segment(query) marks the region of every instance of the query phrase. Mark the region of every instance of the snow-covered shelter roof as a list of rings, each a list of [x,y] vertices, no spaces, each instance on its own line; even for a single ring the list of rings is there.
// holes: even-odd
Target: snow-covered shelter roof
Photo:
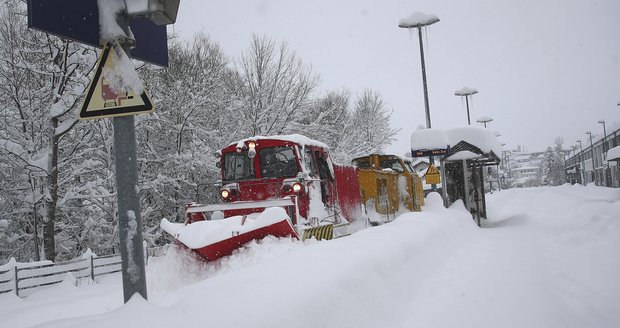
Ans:
[[[447,157],[446,160],[452,161],[463,160],[478,159],[483,157],[483,155],[474,153],[470,151],[466,150],[462,151],[461,151],[454,153],[454,154]]]
[[[464,141],[471,145],[480,149],[483,153],[488,154],[492,152],[496,155],[501,154],[501,147],[497,138],[492,130],[471,126],[455,128],[446,131],[451,147],[456,146],[459,142]]]
[[[620,161],[620,146],[615,146],[617,147],[612,148],[607,151],[607,160],[610,161]]]
[[[482,165],[494,165],[500,163],[499,155],[501,152],[501,148],[495,135],[491,130],[482,128],[468,126],[449,130],[447,132],[451,145],[449,156],[446,160],[472,160]]]
[[[445,130],[439,129],[424,129],[413,132],[411,139],[411,145],[412,151],[451,148],[447,159],[450,160],[482,159],[484,158],[498,161],[501,153],[501,147],[494,132],[488,129],[471,126],[462,127]],[[464,153],[456,155],[460,152]]]
[[[424,150],[441,149],[447,149],[450,143],[447,136],[446,131],[442,129],[421,129],[413,132],[411,138],[411,150]]]

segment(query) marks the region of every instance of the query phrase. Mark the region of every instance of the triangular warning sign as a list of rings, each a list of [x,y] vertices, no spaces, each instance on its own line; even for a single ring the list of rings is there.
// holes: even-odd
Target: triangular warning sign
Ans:
[[[427,184],[440,184],[441,182],[440,172],[437,169],[432,163],[428,168],[425,175],[425,180]]]
[[[440,173],[436,167],[432,164],[427,168],[426,175],[439,175]]]
[[[119,56],[116,49],[108,42],[104,47],[98,62],[95,74],[89,85],[85,100],[79,113],[79,119],[84,119],[110,117],[132,115],[140,113],[145,113],[154,111],[154,107],[149,97],[145,91],[140,95],[133,92],[115,92],[103,75],[104,69],[114,69],[119,63]],[[119,47],[117,51],[122,51]]]

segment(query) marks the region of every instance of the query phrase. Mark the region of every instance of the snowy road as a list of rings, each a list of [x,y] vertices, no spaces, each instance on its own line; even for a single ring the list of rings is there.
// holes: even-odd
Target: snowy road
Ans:
[[[11,295],[0,295],[0,315],[2,327],[104,327],[119,326],[160,327],[430,327],[620,327],[620,256],[620,190],[595,187],[562,186],[552,188],[512,189],[488,196],[489,218],[479,230],[461,205],[444,210],[436,199],[430,199],[423,212],[406,214],[389,224],[361,231],[349,237],[329,242],[299,242],[271,239],[250,245],[242,252],[216,263],[202,264],[173,250],[150,264],[147,273],[149,284],[149,302],[136,299],[123,307],[119,276],[111,277],[100,284],[76,287],[66,284],[35,293],[22,301]]]

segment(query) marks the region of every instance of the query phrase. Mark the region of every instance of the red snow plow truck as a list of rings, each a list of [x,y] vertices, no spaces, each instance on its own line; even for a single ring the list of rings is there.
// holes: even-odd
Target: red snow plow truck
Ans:
[[[253,137],[232,144],[218,152],[221,173],[220,204],[203,205],[194,203],[187,205],[185,223],[172,223],[163,218],[161,228],[174,237],[177,241],[196,252],[207,260],[214,260],[229,255],[235,250],[251,240],[260,239],[268,235],[279,237],[331,239],[347,234],[350,223],[357,218],[362,218],[360,192],[356,166],[333,164],[327,145],[300,135],[280,135],[269,137]]]

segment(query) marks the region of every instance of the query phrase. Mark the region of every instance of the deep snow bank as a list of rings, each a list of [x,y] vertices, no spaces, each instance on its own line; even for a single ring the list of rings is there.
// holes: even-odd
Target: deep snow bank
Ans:
[[[149,284],[149,301],[134,299],[130,304],[122,305],[120,278],[105,291],[105,283],[94,286],[61,286],[37,293],[22,301],[0,295],[0,315],[2,322],[14,327],[26,327],[45,322],[41,327],[107,327],[116,325],[158,327],[180,326],[185,327],[439,327],[501,327],[506,328],[537,327],[620,327],[620,279],[620,259],[617,255],[620,243],[620,190],[587,186],[561,186],[557,187],[507,190],[487,196],[489,218],[479,230],[459,201],[450,209],[443,209],[436,195],[431,194],[424,212],[405,214],[388,224],[364,230],[349,237],[327,242],[295,242],[270,238],[249,244],[231,256],[209,264],[194,261],[191,257],[180,256],[174,248],[164,257],[150,263],[147,273]],[[54,319],[74,317],[81,314],[90,316],[58,321]]]
[[[152,303],[169,305],[166,311],[178,325],[196,326],[203,323],[216,327],[277,327],[285,325],[289,327],[311,327],[380,326],[385,324],[385,318],[389,318],[393,307],[398,306],[409,292],[401,287],[414,284],[416,279],[424,280],[426,268],[416,268],[416,258],[429,256],[434,257],[455,247],[464,233],[478,233],[477,228],[462,206],[447,210],[440,205],[441,200],[434,195],[428,201],[427,212],[402,215],[392,223],[359,232],[351,236],[328,242],[311,242],[290,252],[201,281],[166,295],[165,299],[155,296],[150,298]],[[106,327],[133,322],[139,325],[139,319],[125,311],[115,311],[96,318],[83,318],[89,327]],[[155,306],[140,306],[141,316],[161,317],[162,309]],[[48,327],[69,327],[80,322],[72,320],[45,325]],[[150,327],[168,327],[170,320],[154,321]],[[394,317],[395,324],[402,318]],[[288,241],[284,243],[300,243]],[[357,316],[346,315],[353,313]]]

